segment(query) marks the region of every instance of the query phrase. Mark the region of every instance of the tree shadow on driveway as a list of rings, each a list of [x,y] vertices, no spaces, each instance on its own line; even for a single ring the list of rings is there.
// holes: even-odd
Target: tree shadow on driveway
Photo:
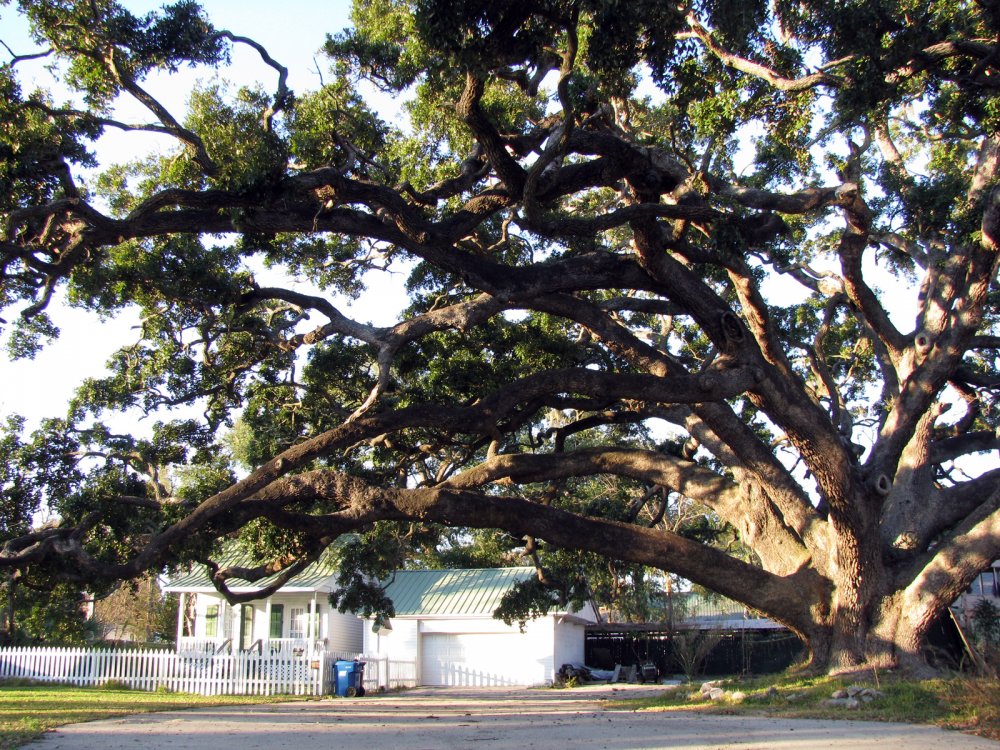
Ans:
[[[488,746],[494,750],[559,750],[579,746],[617,750],[657,750],[664,748],[751,750],[883,750],[902,746],[909,750],[935,750],[947,744],[951,750],[1000,750],[1000,743],[931,727],[847,721],[788,720],[759,717],[605,710],[604,700],[653,694],[665,688],[654,686],[589,686],[564,690],[509,688],[426,688],[359,699],[335,699],[283,704],[220,707],[141,715],[63,727],[29,746],[31,750],[154,750],[205,747],[220,750],[327,750],[340,747],[367,750],[434,750]]]

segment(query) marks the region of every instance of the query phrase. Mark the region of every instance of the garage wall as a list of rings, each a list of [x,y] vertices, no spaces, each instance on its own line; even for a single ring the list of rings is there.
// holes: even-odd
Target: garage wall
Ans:
[[[585,625],[571,622],[559,622],[556,617],[554,628],[553,666],[556,671],[564,664],[584,665],[585,661]]]
[[[509,627],[491,617],[482,619],[424,620],[420,623],[420,654],[419,667],[422,684],[456,686],[503,686],[544,684],[552,680],[552,647],[553,621],[549,617],[529,623],[522,634],[516,626]]]
[[[395,618],[391,620],[392,631],[381,630],[378,634],[371,632],[372,622],[368,620],[363,620],[364,648],[364,653],[370,655],[377,655],[394,659],[412,661],[418,659],[418,621]]]
[[[564,663],[583,663],[585,627],[581,624],[568,622],[558,623],[552,616],[528,622],[524,632],[491,617],[469,618],[392,618],[390,631],[371,632],[371,621],[363,621],[364,654],[402,660],[416,660],[420,684],[448,686],[513,686],[549,684],[553,679],[556,671]]]

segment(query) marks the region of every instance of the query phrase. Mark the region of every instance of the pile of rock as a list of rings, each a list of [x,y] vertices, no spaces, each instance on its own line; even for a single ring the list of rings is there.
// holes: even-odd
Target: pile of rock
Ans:
[[[731,691],[724,689],[719,681],[704,682],[700,689],[700,693],[691,697],[696,700],[726,701],[734,703],[742,703],[747,697],[745,693],[741,691]]]
[[[835,691],[830,698],[821,703],[824,707],[842,708],[850,710],[857,709],[862,705],[885,697],[884,693],[878,690],[858,685],[853,685],[843,689]]]
[[[860,685],[854,685],[833,692],[829,698],[821,702],[821,706],[851,710],[859,708],[863,705],[884,698],[885,694],[878,690]],[[699,692],[691,695],[692,700],[707,700],[718,702],[743,703],[748,697],[743,691],[725,689],[725,681],[710,681],[702,684]],[[773,700],[782,695],[775,687],[770,687],[767,691],[754,697]],[[788,703],[800,701],[808,696],[804,693],[793,693],[783,696]]]

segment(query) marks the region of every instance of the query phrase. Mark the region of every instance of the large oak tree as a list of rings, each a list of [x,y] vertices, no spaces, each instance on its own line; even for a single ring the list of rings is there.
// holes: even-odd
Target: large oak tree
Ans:
[[[238,29],[221,30],[190,0],[138,18],[110,0],[34,0],[18,3],[33,25],[37,50],[16,50],[1,69],[0,292],[14,351],[28,356],[59,323],[53,295],[107,315],[137,308],[142,330],[113,357],[110,377],[83,383],[66,418],[49,422],[35,442],[49,457],[23,470],[47,492],[61,522],[5,536],[0,565],[30,574],[110,581],[183,560],[212,558],[213,540],[240,531],[262,555],[259,569],[214,569],[216,582],[283,571],[275,588],[344,534],[379,545],[386,523],[487,529],[676,573],[776,618],[804,638],[817,670],[873,663],[916,664],[929,626],[982,567],[1000,555],[996,274],[1000,225],[1000,9],[985,0],[820,1],[386,0],[358,3],[353,29],[328,38],[332,71],[317,91],[291,92],[283,66]],[[252,90],[207,83],[191,93],[188,112],[169,112],[143,84],[186,65],[220,66],[233,45],[250,45],[275,75]],[[410,297],[395,326],[377,327],[346,315],[342,295],[361,295],[378,268],[409,273]],[[176,145],[125,164],[93,164],[92,141],[130,129],[157,132]],[[739,537],[726,550],[660,520],[670,498],[701,504]],[[101,426],[103,416],[134,408],[156,413],[193,404],[202,418],[159,422],[151,435],[121,435]],[[18,69],[37,54],[59,61],[70,96],[23,90]],[[573,488],[601,476],[634,488],[624,513],[577,499]],[[406,126],[390,126],[358,93],[363,78],[405,101]],[[119,121],[111,105],[124,97],[143,106],[147,120]],[[228,437],[251,470],[231,474],[218,440]],[[265,266],[282,269],[281,282],[258,283]]]

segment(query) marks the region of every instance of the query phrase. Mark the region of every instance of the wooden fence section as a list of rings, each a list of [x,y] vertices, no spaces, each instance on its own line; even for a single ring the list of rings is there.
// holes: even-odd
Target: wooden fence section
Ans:
[[[273,695],[277,694],[320,695],[328,691],[329,676],[326,659],[320,654],[314,657],[248,652],[229,654],[180,654],[166,651],[110,650],[75,648],[0,648],[0,678],[20,678],[85,686],[98,686],[109,683],[119,683],[133,689],[150,690],[162,689],[206,695]]]
[[[418,687],[416,660],[391,660],[387,658],[371,657],[360,657],[365,663],[364,679],[363,683],[366,691],[371,692],[382,690],[395,690]]]

